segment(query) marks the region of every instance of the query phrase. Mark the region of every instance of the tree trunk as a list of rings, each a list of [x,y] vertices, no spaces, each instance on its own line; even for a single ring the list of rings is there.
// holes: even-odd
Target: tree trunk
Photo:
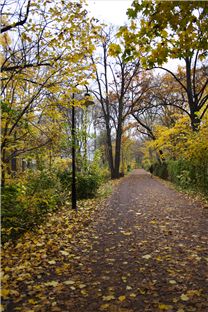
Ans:
[[[111,137],[111,131],[108,123],[106,121],[106,139],[107,147],[108,163],[111,175],[111,179],[115,179],[115,171],[113,157],[113,153]]]
[[[198,111],[198,102],[196,102],[196,98],[193,93],[194,93],[193,86],[192,88],[191,70],[191,62],[190,58],[187,57],[185,60],[186,64],[186,85],[187,91],[188,101],[190,112],[191,126],[193,131],[198,131],[198,130],[200,123],[200,119],[196,114]]]
[[[121,122],[119,122],[117,130],[116,140],[115,155],[115,178],[119,178],[120,176],[120,171],[119,173],[120,168],[121,152],[121,146],[122,130],[122,126]]]
[[[199,130],[199,126],[201,121],[199,117],[198,117],[196,113],[198,113],[196,112],[198,111],[193,109],[190,114],[191,122],[191,126],[193,131],[197,131]]]

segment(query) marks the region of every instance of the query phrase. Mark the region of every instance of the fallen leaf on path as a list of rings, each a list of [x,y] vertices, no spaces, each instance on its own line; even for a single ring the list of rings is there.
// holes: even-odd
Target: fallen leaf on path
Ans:
[[[147,255],[142,256],[142,258],[147,260],[151,258],[151,255],[147,254]]]
[[[173,308],[174,307],[168,304],[164,304],[162,303],[160,304],[159,305],[159,309],[165,311],[172,310]]]
[[[184,294],[183,293],[180,297],[182,301],[188,301],[189,299],[190,298],[186,295]]]
[[[55,281],[51,281],[44,283],[44,285],[49,286],[55,287],[58,286],[59,283]]]
[[[63,284],[67,285],[71,285],[75,284],[75,281],[71,280],[66,280],[68,281],[64,281]]]
[[[143,295],[146,294],[146,291],[139,288],[138,287],[138,291],[141,292],[139,293]]]
[[[1,289],[1,295],[3,298],[7,298],[10,292],[10,290],[6,289]]]
[[[62,251],[59,252],[63,255],[68,256],[70,254],[68,252],[60,250]]]
[[[122,234],[126,236],[128,236],[132,235],[132,232],[129,232],[121,231]]]
[[[120,296],[119,296],[118,300],[119,298],[119,301],[123,302],[126,298],[126,296],[124,295]]]
[[[50,264],[56,264],[56,261],[54,260],[52,260],[47,262]]]
[[[104,310],[108,308],[109,306],[109,304],[102,304],[100,307],[101,310]]]
[[[110,301],[116,298],[115,297],[114,295],[107,295],[109,296],[104,296],[102,297],[103,301]]]
[[[201,295],[201,290],[188,290],[187,293],[188,297],[193,297],[194,295],[199,296]]]
[[[163,304],[159,304],[159,309],[164,311],[165,309],[167,311],[172,309],[173,307],[174,306]]]

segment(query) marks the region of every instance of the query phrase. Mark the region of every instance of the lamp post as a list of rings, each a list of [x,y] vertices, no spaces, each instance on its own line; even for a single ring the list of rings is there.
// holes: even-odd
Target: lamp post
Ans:
[[[78,210],[77,203],[77,198],[76,179],[76,129],[75,110],[74,102],[73,100],[72,111],[72,126],[71,130],[72,138],[72,198],[71,196],[72,202],[72,209],[76,210],[76,211]],[[93,101],[89,99],[90,95],[87,87],[85,84],[86,91],[87,91],[84,96],[85,96],[85,104],[83,104],[87,107],[94,104],[94,102]],[[72,99],[74,99],[74,92],[72,95]]]
[[[74,104],[73,102],[72,111],[72,127],[71,131],[72,137],[72,209],[78,210],[77,209],[77,203],[76,186],[76,153],[76,149],[75,145],[76,143],[76,133],[75,122],[75,109]],[[73,94],[73,100],[74,98],[74,92]]]

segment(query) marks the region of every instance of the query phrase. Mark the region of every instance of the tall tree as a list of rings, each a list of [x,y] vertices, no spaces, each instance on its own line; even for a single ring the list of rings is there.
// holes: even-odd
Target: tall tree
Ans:
[[[1,56],[2,82],[1,86],[2,104],[2,143],[1,147],[3,172],[4,175],[8,164],[14,155],[20,155],[49,144],[56,138],[55,132],[60,133],[58,122],[60,118],[58,106],[60,100],[64,101],[69,107],[71,94],[76,91],[75,85],[85,83],[92,71],[90,67],[89,58],[94,48],[93,41],[96,36],[96,29],[92,19],[87,18],[87,11],[83,9],[82,2],[64,1],[27,1],[18,0],[15,7],[9,0],[5,0],[2,6],[2,28],[3,32],[1,36]],[[64,90],[64,94],[57,101],[57,95]],[[89,39],[86,44],[86,35]],[[35,139],[31,140],[34,134]]]
[[[108,31],[103,30],[101,37],[101,55],[96,59],[92,57],[93,64],[96,66],[96,83],[97,85],[94,91],[95,96],[101,105],[103,117],[105,122],[106,132],[106,141],[107,145],[109,166],[112,179],[119,178],[120,174],[119,172],[121,159],[121,146],[123,126],[126,118],[131,108],[126,105],[128,103],[127,99],[129,95],[128,91],[133,81],[133,77],[137,75],[140,70],[140,66],[139,62],[127,62],[123,56],[123,52],[119,45],[113,41],[114,31],[111,29]],[[113,140],[115,140],[115,151],[113,151]],[[111,55],[115,55],[112,58]]]
[[[208,23],[208,12],[207,3],[203,1],[142,1],[134,0],[131,8],[128,9],[128,16],[131,21],[131,27],[123,26],[120,30],[119,35],[122,35],[126,43],[126,54],[130,59],[139,57],[144,67],[148,69],[157,68],[163,69],[173,77],[181,87],[185,91],[189,108],[189,113],[192,129],[197,130],[201,120],[208,108],[208,95],[206,91],[208,83],[207,61],[208,39],[207,25]],[[170,59],[178,59],[184,61],[185,69],[185,81],[183,80],[169,68],[163,65]],[[201,84],[201,78],[199,74],[199,68],[203,74],[203,84]]]

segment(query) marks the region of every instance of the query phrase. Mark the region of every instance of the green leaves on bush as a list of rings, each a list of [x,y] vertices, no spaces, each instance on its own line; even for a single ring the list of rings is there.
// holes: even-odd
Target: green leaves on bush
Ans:
[[[77,195],[79,199],[91,198],[95,196],[98,189],[100,185],[102,180],[100,175],[96,173],[88,173],[90,174],[79,173],[77,177]]]
[[[168,178],[168,174],[167,165],[164,161],[163,163],[159,164],[161,163],[154,163],[152,166],[153,174],[160,177],[164,179],[167,179]]]
[[[76,176],[76,183],[77,197],[78,199],[82,199],[91,198],[95,196],[99,187],[100,186],[102,181],[102,177],[99,173],[95,172],[78,172]],[[64,188],[66,192],[67,190],[71,192],[72,179],[72,175],[70,171],[67,171],[63,172],[58,174],[58,175],[63,188]]]
[[[205,162],[197,165],[193,164],[189,161],[182,159],[178,160],[170,160],[166,163],[161,164],[157,163],[153,164],[153,173],[161,178],[168,179],[172,182],[183,188],[187,189],[191,189],[198,190],[208,196],[208,163]]]
[[[60,184],[55,174],[52,174],[46,170],[41,171],[35,170],[37,171],[29,171],[25,177],[25,180],[14,184],[3,187],[1,191],[2,195],[2,242],[6,241],[10,238],[15,238],[17,237],[27,230],[31,229],[41,222],[47,212],[55,209],[60,199]]]
[[[54,210],[65,203],[65,201],[69,199],[71,192],[72,174],[68,166],[62,168],[55,166],[50,170],[43,168],[40,170],[27,170],[21,178],[14,180],[12,185],[9,185],[2,188],[2,241],[4,242],[11,238],[16,238],[24,232],[33,228],[38,224],[43,221],[46,213]],[[97,152],[93,162],[89,163],[87,169],[77,172],[76,177],[77,198],[82,199],[91,198],[95,196],[103,180],[103,174],[99,166],[99,155]]]
[[[201,192],[205,194],[208,194],[208,163],[204,162],[199,163],[197,166],[190,161],[189,161],[181,159],[176,161],[170,160],[167,165],[168,169],[168,175],[170,180],[180,186],[184,188],[197,189]]]

